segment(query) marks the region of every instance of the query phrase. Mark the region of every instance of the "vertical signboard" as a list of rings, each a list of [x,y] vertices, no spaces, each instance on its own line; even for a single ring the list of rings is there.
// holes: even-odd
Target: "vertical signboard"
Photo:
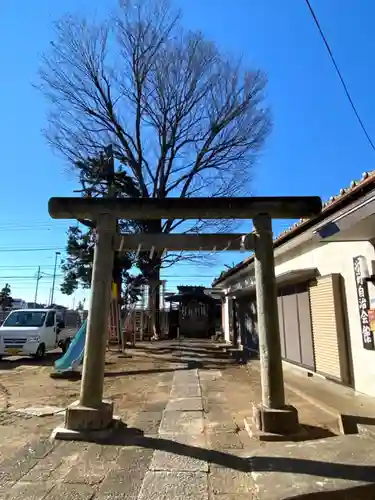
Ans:
[[[362,256],[358,256],[353,258],[353,265],[354,269],[355,281],[357,293],[357,298],[360,320],[363,345],[364,348],[370,350],[374,350],[374,340],[373,333],[370,328],[369,312],[370,304],[367,283],[362,276],[361,262],[363,258]]]

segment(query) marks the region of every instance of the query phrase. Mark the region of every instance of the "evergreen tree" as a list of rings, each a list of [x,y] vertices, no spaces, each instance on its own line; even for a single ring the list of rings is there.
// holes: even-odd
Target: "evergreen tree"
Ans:
[[[7,283],[0,291],[0,307],[4,310],[8,309],[8,308],[12,307],[13,301],[13,299],[11,295],[11,288],[9,284]]]

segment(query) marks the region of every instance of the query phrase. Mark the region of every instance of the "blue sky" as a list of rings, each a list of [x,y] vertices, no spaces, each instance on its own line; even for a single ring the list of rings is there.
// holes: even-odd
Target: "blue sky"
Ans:
[[[253,195],[319,195],[326,199],[373,167],[374,155],[355,119],[316,28],[303,0],[233,0],[229,3],[224,0],[178,0],[176,4],[182,8],[186,27],[203,31],[207,37],[216,41],[223,51],[243,56],[248,66],[264,69],[269,77],[267,96],[274,116],[274,129],[254,173]],[[55,252],[64,250],[67,222],[50,220],[47,211],[48,197],[71,195],[75,185],[74,177],[62,160],[52,153],[41,133],[45,120],[45,103],[33,86],[40,56],[53,38],[52,21],[67,12],[91,12],[94,2],[87,0],[66,0],[62,2],[20,2],[3,2],[0,8],[0,60],[2,71],[0,86],[0,123],[2,146],[0,232],[0,288],[8,281],[13,288],[13,296],[33,300],[35,289],[35,274],[39,265],[46,276],[40,281],[38,300],[47,301],[50,290]],[[311,0],[362,118],[371,136],[375,139],[373,87],[375,82],[375,69],[372,62],[374,39],[373,21],[375,14],[375,4],[370,0]],[[218,259],[215,266],[208,268],[196,268],[185,264],[169,272],[168,289],[179,283],[208,284],[222,270],[223,264],[241,260],[243,256],[230,254]],[[60,296],[57,279],[56,301],[70,305],[74,299]],[[287,227],[287,221],[281,221],[274,227],[277,232]],[[75,297],[76,302],[85,295],[80,292]],[[40,251],[19,251],[36,248]]]

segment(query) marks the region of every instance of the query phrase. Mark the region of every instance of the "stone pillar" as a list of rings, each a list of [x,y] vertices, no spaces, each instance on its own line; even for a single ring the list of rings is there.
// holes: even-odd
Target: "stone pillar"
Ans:
[[[262,397],[262,404],[256,410],[257,424],[260,429],[266,432],[285,434],[295,431],[298,424],[298,414],[294,408],[286,407],[285,402],[278,311],[273,249],[272,220],[267,214],[260,214],[254,218],[255,246],[255,271],[258,327],[261,375]]]
[[[233,348],[237,349],[239,346],[238,347],[239,341],[239,335],[237,317],[237,311],[235,299],[234,297],[231,301],[232,313],[232,325],[233,331],[232,344]]]
[[[103,401],[103,391],[106,347],[111,294],[112,272],[114,253],[114,237],[116,230],[116,221],[111,215],[103,214],[98,220],[91,289],[91,301],[89,309],[81,387],[80,401],[67,408],[65,426],[70,430],[99,430],[107,427],[111,424],[113,416],[113,407],[111,403]]]
[[[229,298],[224,296],[223,301],[223,327],[224,341],[229,343],[230,339],[230,333],[229,328],[230,330],[229,319]]]

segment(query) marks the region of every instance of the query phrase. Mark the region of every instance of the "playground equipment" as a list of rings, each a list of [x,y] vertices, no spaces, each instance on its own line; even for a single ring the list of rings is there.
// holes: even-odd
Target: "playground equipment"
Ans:
[[[80,371],[84,355],[86,336],[87,319],[85,320],[75,336],[65,354],[55,362],[55,372],[60,373],[76,371]],[[112,296],[109,319],[108,326],[108,343],[107,348],[111,345],[116,344],[124,349],[125,345],[121,337],[120,314],[120,307],[117,300],[117,289],[116,284],[112,283]]]
[[[108,326],[108,346],[114,344],[121,348],[124,348],[124,343],[121,337],[121,333],[120,310],[120,305],[118,302],[118,297],[117,284],[112,282],[112,294],[111,299],[109,319]]]
[[[86,336],[87,319],[85,320],[75,336],[65,354],[55,362],[55,372],[58,373],[80,371],[84,355]],[[119,347],[125,347],[124,343],[122,342],[120,332],[121,330],[119,324],[112,322],[118,319],[116,315],[117,304],[112,304],[115,311],[111,311],[108,328],[109,332],[108,341],[108,345],[118,342]]]
[[[79,371],[83,359],[86,337],[86,332],[87,320],[85,320],[73,339],[69,347],[64,355],[55,362],[55,372],[60,373],[70,371]]]
[[[133,309],[129,311],[123,325],[123,336],[126,342],[131,342],[132,346],[138,341],[151,340],[153,336],[152,325],[152,317],[153,311],[149,309],[143,309],[134,307]],[[165,309],[160,309],[159,314],[161,337],[164,338],[168,336],[169,328],[169,312]]]
[[[112,296],[108,326],[108,339],[107,350],[116,345],[119,350],[123,351],[129,344],[134,347],[137,341],[151,340],[153,334],[152,329],[152,319],[153,309],[147,307],[150,291],[147,285],[142,286],[141,293],[141,297],[139,301],[122,310],[117,300],[118,296],[116,286],[114,283],[112,289]],[[75,336],[65,354],[55,362],[55,372],[60,373],[76,371],[80,371],[84,355],[86,336],[87,319],[85,320]],[[162,337],[167,337],[169,329],[169,314],[167,310],[162,308],[159,313],[160,328]],[[161,303],[164,304],[164,294],[163,292]],[[164,292],[165,282],[162,282]]]
[[[124,313],[124,320],[122,323],[122,336],[125,343],[130,343],[133,347],[137,341],[152,340],[153,336],[153,323],[152,319],[154,314],[154,305],[151,299],[153,292],[153,286],[161,287],[160,292],[159,323],[162,338],[168,336],[169,328],[169,314],[165,307],[165,287],[166,281],[164,280],[152,285],[148,284],[139,286],[139,293],[140,297],[138,301],[130,306]]]

